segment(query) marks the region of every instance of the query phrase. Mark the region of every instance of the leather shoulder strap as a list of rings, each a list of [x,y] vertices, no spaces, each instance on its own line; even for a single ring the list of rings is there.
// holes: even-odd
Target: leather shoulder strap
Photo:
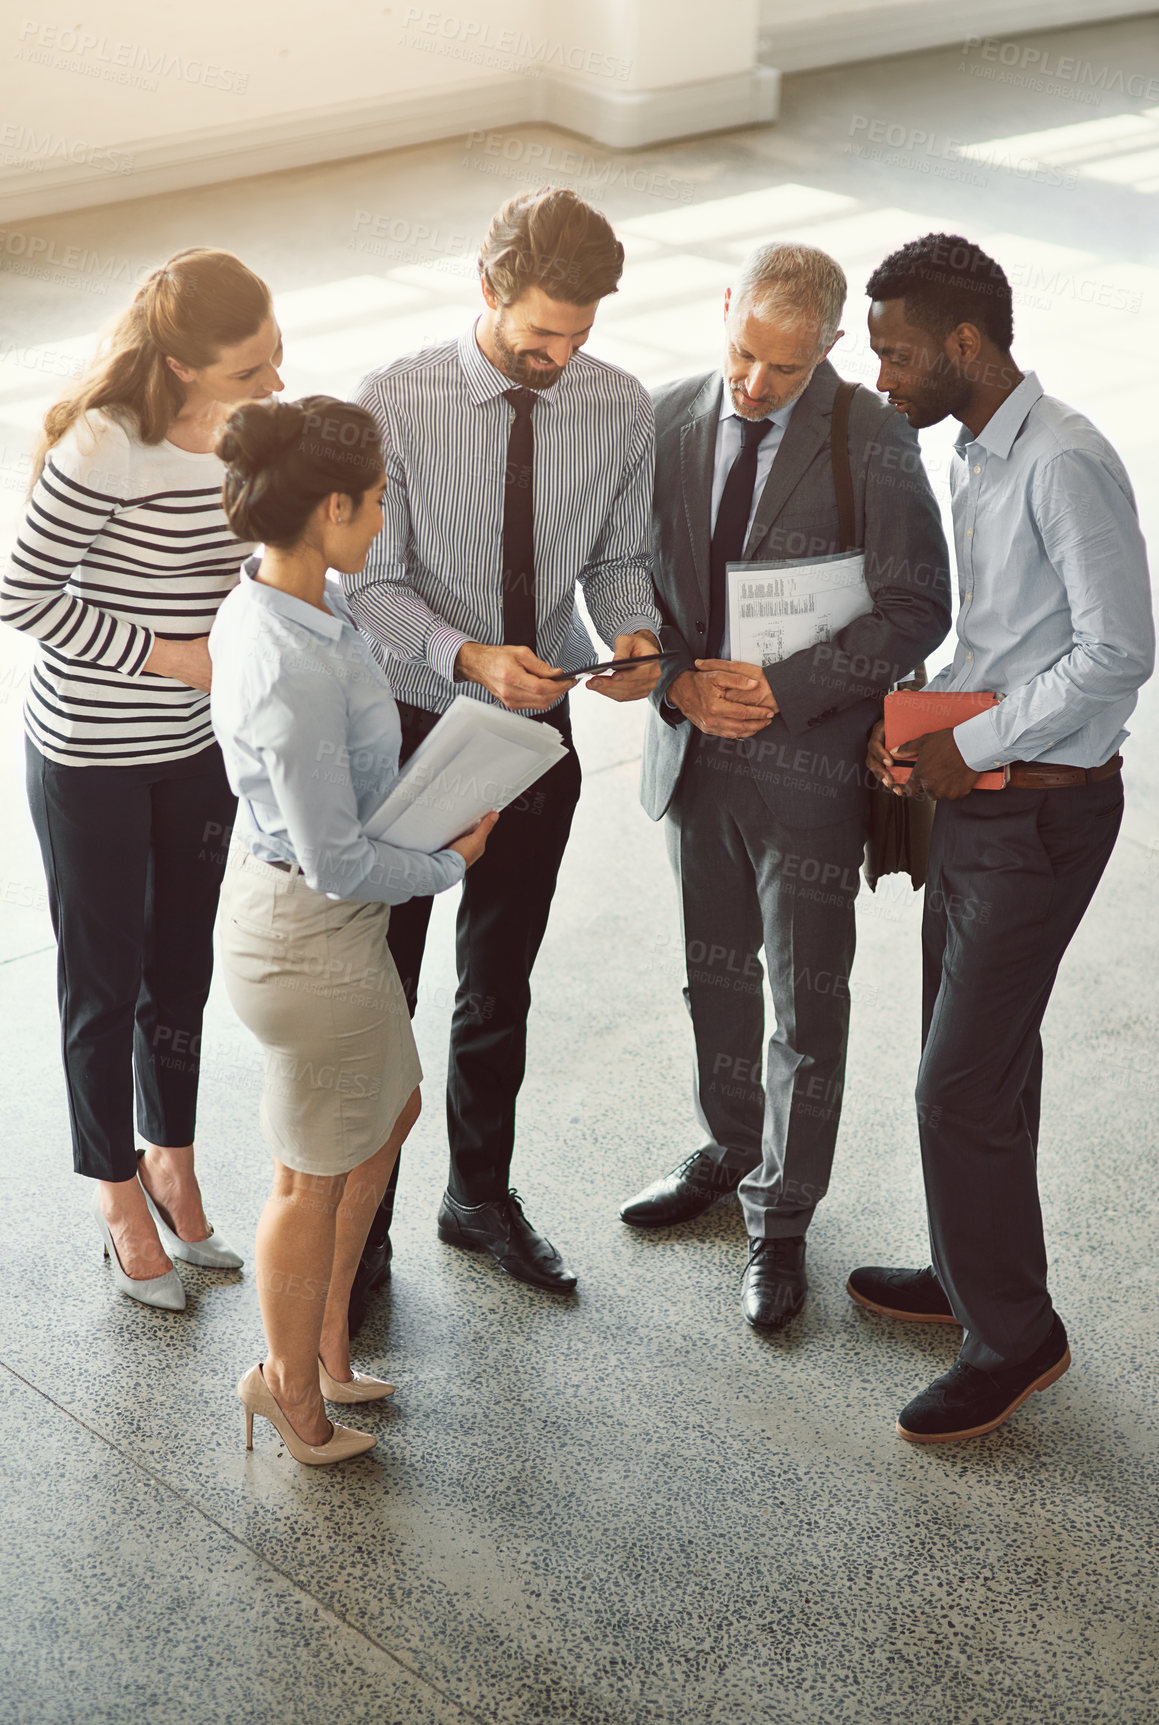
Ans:
[[[854,497],[849,455],[848,434],[850,407],[858,386],[856,382],[841,381],[836,390],[831,417],[831,458],[839,521],[839,531],[843,551],[857,550]]]
[[[856,382],[841,381],[835,394],[831,423],[831,455],[839,521],[839,531],[843,550],[856,551],[855,510],[848,442],[848,427],[851,404],[859,386]],[[924,660],[915,669],[909,682],[899,686],[917,689],[924,688],[929,680]]]

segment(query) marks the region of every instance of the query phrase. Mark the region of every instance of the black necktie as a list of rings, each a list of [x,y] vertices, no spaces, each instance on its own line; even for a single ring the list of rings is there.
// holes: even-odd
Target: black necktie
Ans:
[[[772,428],[772,419],[766,418],[759,421],[740,420],[742,441],[740,451],[729,470],[719,505],[710,549],[710,615],[705,657],[719,658],[723,642],[727,609],[726,564],[741,560],[754,494],[759,444]]]
[[[516,414],[510,428],[505,474],[503,528],[503,643],[536,648],[536,621],[533,522],[533,441],[531,411],[536,398],[534,392],[525,388],[513,388],[503,393]]]

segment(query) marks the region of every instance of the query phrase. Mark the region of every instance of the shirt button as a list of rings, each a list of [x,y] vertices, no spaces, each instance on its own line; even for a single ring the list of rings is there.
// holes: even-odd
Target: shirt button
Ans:
[[[963,596],[966,601],[972,600],[972,591],[969,591]]]
[[[980,473],[981,469],[980,465],[976,464],[972,470],[976,473]]]
[[[966,529],[966,537],[972,537],[973,533],[973,529]]]
[[[972,661],[973,657],[972,651],[966,654],[967,661]]]

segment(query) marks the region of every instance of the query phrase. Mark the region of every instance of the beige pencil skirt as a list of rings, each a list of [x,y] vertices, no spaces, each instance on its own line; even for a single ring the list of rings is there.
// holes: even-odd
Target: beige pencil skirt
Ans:
[[[387,942],[389,906],[333,900],[309,887],[300,872],[285,873],[235,846],[226,869],[218,921],[222,972],[234,1011],[265,1049],[265,1080],[261,1106],[261,1131],[276,1158],[292,1170],[321,1175],[342,1175],[366,1160],[385,1143],[422,1074],[402,987]]]

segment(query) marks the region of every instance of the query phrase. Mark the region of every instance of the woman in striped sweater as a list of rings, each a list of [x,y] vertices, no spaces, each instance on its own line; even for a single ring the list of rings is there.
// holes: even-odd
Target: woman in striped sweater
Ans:
[[[194,1168],[193,1144],[202,1016],[211,978],[213,925],[235,804],[210,724],[208,635],[218,607],[238,578],[239,548],[221,509],[222,464],[213,452],[226,418],[238,403],[280,391],[281,342],[266,285],[229,253],[197,248],[179,253],[150,275],[77,386],[46,417],[27,517],[0,585],[0,618],[40,641],[26,711],[28,795],[44,862],[58,953],[58,993],[75,1169],[98,1182],[94,1210],[118,1288],[145,1304],[180,1311],[186,1298],[172,1258],[219,1269],[242,1264],[207,1224]],[[134,1087],[137,1125],[147,1148],[134,1145]]]

